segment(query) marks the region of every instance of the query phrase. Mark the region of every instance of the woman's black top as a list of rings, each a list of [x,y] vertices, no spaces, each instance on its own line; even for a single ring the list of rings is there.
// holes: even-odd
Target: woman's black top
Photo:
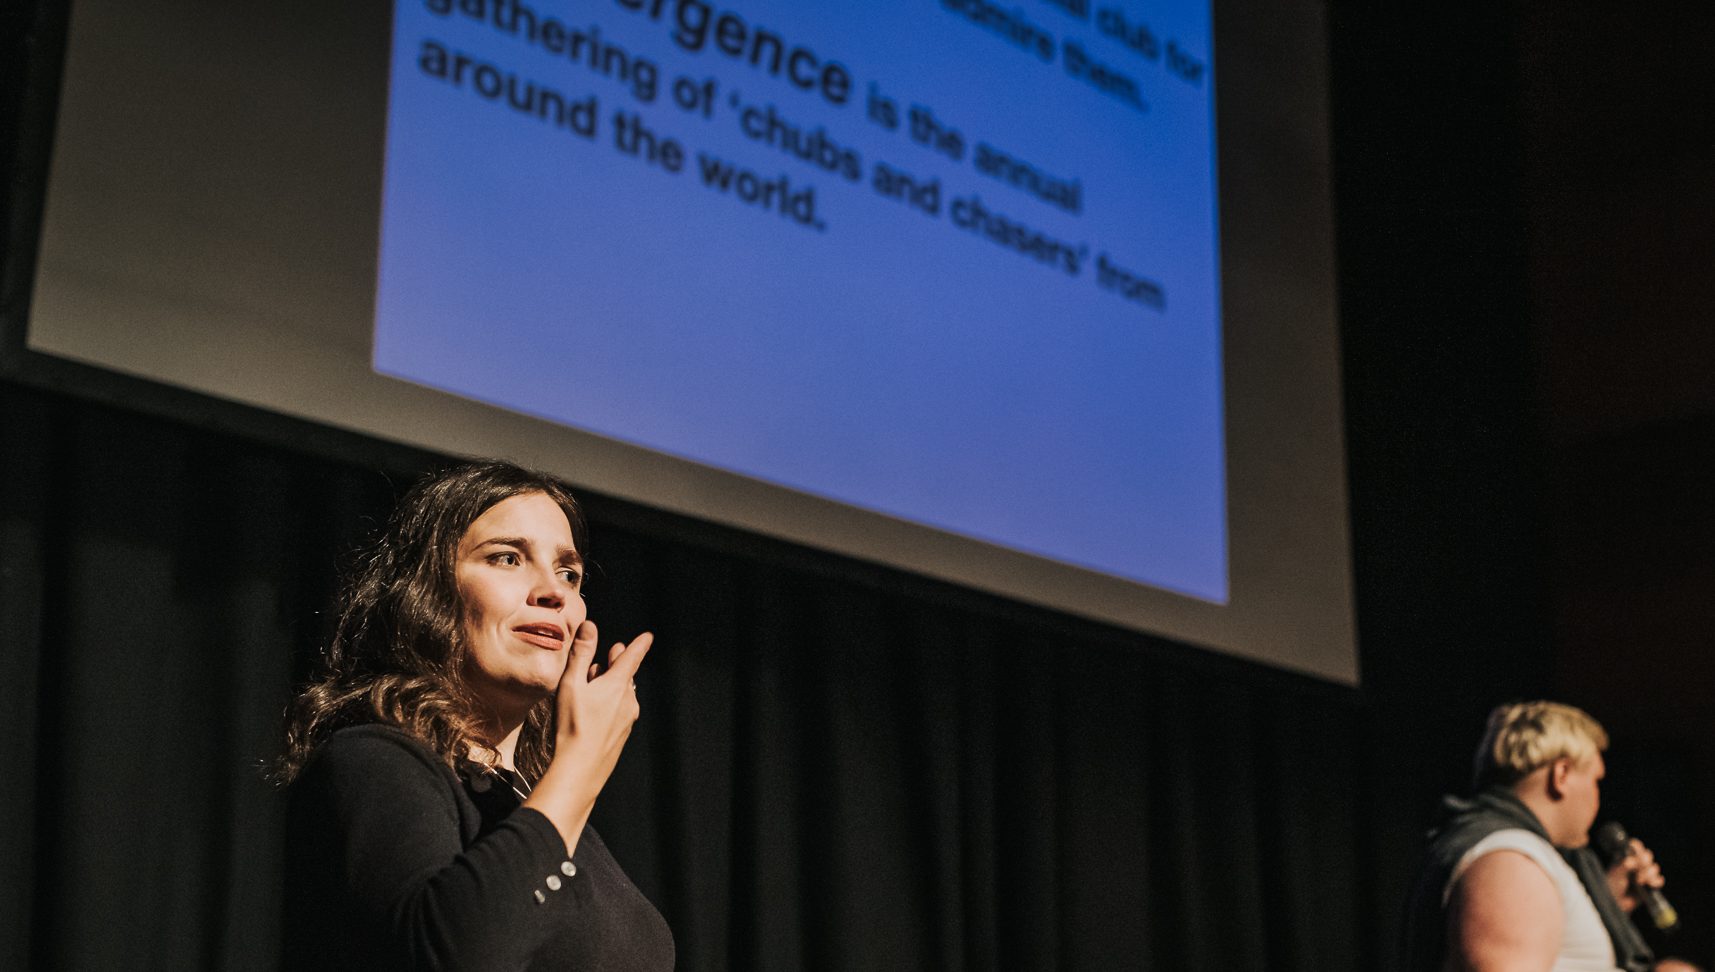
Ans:
[[[390,727],[371,725],[338,730],[312,755],[288,791],[285,952],[287,969],[587,969],[664,972],[674,967],[674,941],[661,915],[625,876],[594,830],[586,827],[569,862],[562,837],[546,816],[525,807],[509,782],[473,762],[456,774],[413,737]]]

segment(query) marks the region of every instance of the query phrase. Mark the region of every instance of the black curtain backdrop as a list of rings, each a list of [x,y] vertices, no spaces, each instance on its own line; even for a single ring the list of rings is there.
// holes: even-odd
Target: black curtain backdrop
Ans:
[[[1598,69],[1522,32],[1529,5],[1410,5],[1330,0],[1335,176],[1354,568],[1364,688],[1350,692],[593,496],[593,613],[614,638],[650,627],[661,639],[640,680],[645,714],[596,815],[615,853],[673,924],[684,969],[1391,970],[1399,914],[1436,793],[1461,786],[1484,711],[1503,699],[1554,694],[1556,658],[1546,585],[1542,441],[1530,294],[1526,166],[1565,143],[1531,143],[1524,68]],[[17,362],[50,139],[66,0],[0,6],[0,121],[7,251],[0,291],[0,591],[0,834],[0,969],[273,968],[278,930],[281,804],[256,767],[276,747],[279,710],[322,644],[339,565],[416,475],[442,460],[48,361]],[[1692,955],[1708,955],[1715,898],[1697,876],[1711,816],[1692,768],[1619,739],[1605,793],[1636,825],[1667,848]]]
[[[685,969],[1317,969],[1362,967],[1363,860],[1355,849],[1360,709],[1354,694],[1177,652],[894,575],[779,549],[734,553],[744,538],[706,543],[624,525],[652,518],[595,497],[592,614],[613,637],[651,627],[660,641],[639,681],[645,715],[598,807],[597,824],[622,862],[672,923]],[[281,799],[259,778],[258,761],[276,750],[279,709],[321,645],[337,560],[370,530],[414,472],[406,461],[386,475],[128,411],[7,386],[1,393],[0,565],[6,641],[7,832],[16,836],[4,893],[5,968],[270,968],[277,945]]]

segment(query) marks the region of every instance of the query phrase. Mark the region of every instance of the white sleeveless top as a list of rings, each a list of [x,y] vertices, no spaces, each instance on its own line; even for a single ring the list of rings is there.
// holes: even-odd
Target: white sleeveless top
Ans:
[[[1524,854],[1544,869],[1557,889],[1562,907],[1564,922],[1562,942],[1551,972],[1619,972],[1613,945],[1597,909],[1576,873],[1552,845],[1537,835],[1523,829],[1503,829],[1485,837],[1464,854],[1456,864],[1443,891],[1443,903],[1449,899],[1454,885],[1468,868],[1481,857],[1498,850],[1510,850]]]

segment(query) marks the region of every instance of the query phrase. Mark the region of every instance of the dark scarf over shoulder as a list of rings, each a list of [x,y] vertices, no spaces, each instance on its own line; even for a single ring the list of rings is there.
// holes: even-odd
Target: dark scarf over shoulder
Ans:
[[[1428,835],[1429,842],[1417,885],[1413,892],[1405,922],[1405,967],[1408,972],[1440,972],[1445,957],[1447,917],[1442,894],[1454,867],[1465,853],[1490,834],[1507,829],[1524,829],[1553,844],[1538,818],[1505,786],[1489,786],[1468,800],[1450,796],[1443,799],[1441,818]],[[1608,887],[1605,869],[1596,854],[1587,847],[1575,849],[1556,848],[1574,870],[1595,905],[1612,942],[1619,967],[1630,972],[1647,972],[1653,965],[1655,957]]]

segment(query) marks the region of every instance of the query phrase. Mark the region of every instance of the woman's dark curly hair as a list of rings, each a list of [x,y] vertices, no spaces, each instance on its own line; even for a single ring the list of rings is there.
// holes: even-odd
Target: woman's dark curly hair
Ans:
[[[427,477],[406,492],[376,543],[362,555],[341,596],[338,623],[319,675],[297,696],[287,711],[285,749],[272,774],[280,784],[293,781],[312,753],[334,730],[354,724],[377,723],[396,727],[419,739],[451,767],[472,754],[481,713],[464,677],[463,615],[455,578],[456,553],[468,527],[493,505],[514,496],[541,493],[554,500],[566,515],[577,550],[587,555],[587,529],[581,510],[565,486],[548,475],[500,461],[482,461],[457,466]],[[550,697],[530,709],[515,750],[516,769],[532,781],[542,776],[553,753],[554,703]]]

